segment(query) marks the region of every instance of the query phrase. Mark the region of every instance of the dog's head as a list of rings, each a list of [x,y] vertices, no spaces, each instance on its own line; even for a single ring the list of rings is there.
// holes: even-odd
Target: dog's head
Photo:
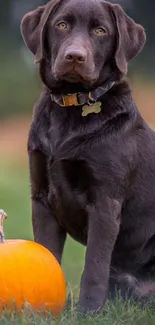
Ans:
[[[121,76],[127,73],[128,62],[136,56],[143,48],[145,41],[145,33],[143,27],[135,23],[132,19],[128,17],[120,6],[116,4],[112,4],[101,0],[52,0],[46,5],[40,7],[24,16],[21,23],[21,31],[26,44],[35,56],[35,62],[40,63],[41,69],[41,74],[44,82],[50,88],[55,87],[62,82],[77,83],[88,85],[102,84],[111,74],[117,71],[118,75]]]

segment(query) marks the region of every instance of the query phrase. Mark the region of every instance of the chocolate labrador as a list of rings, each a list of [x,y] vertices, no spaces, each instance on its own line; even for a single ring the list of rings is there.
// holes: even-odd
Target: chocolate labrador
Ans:
[[[35,241],[41,243],[52,252],[60,263],[67,234],[71,235],[75,240],[87,246],[84,271],[82,276],[79,303],[79,307],[82,312],[92,312],[101,308],[104,304],[108,295],[112,297],[118,289],[124,297],[129,291],[134,297],[149,298],[155,296],[155,135],[142,118],[132,97],[130,89],[125,77],[127,73],[129,61],[135,57],[142,49],[146,39],[144,29],[127,16],[120,6],[99,0],[53,0],[25,15],[21,24],[21,30],[25,42],[35,57],[35,62],[39,63],[41,79],[45,86],[41,97],[35,105],[32,124],[30,128],[28,144],[32,200],[32,214],[34,235]]]

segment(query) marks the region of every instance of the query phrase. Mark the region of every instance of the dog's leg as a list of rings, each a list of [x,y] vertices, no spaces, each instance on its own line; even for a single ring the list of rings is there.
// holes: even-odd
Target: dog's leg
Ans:
[[[153,279],[146,274],[143,279],[142,274],[136,277],[130,274],[126,273],[121,273],[114,277],[116,278],[111,277],[109,283],[109,299],[113,301],[118,297],[128,301],[133,301],[137,302],[142,305],[146,306],[146,305],[155,307],[154,306],[155,298],[155,281],[153,276]]]
[[[34,237],[35,241],[43,245],[51,251],[55,256],[57,260],[61,263],[61,259],[64,245],[66,237],[66,233],[64,229],[59,225],[57,221],[52,214],[52,209],[48,201],[48,190],[47,169],[45,156],[41,152],[37,151],[29,152],[30,177],[31,181],[32,205],[32,217]]]
[[[139,283],[137,278],[129,273],[114,272],[116,273],[112,274],[111,275],[109,281],[109,297],[108,295],[109,300],[115,301],[118,297],[122,298],[124,300],[131,300],[135,299],[135,288],[139,286],[138,285]]]
[[[54,255],[60,264],[61,262],[62,254],[65,241],[66,237],[66,234],[63,228],[60,227],[56,219],[52,216],[52,212],[45,204],[45,199],[44,201],[35,199],[32,199],[32,215],[33,227],[34,237],[35,241],[41,244],[50,250]]]
[[[119,230],[119,223],[120,225],[119,217],[121,209],[121,205],[118,201],[107,198],[105,198],[101,205],[90,207],[88,212],[89,214],[89,226],[87,246],[85,266],[81,281],[81,288],[79,302],[79,308],[82,313],[93,312],[99,310],[104,304],[107,297],[108,291],[108,285],[110,268],[111,258],[112,253]]]

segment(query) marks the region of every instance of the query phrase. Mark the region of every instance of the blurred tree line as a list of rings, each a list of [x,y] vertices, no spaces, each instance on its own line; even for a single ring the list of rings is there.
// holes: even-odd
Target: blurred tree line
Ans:
[[[34,101],[37,97],[40,85],[36,83],[36,70],[33,66],[33,59],[31,54],[26,48],[21,37],[19,28],[21,19],[26,12],[48,2],[47,0],[7,0],[3,1],[1,0],[0,5],[0,33],[1,45],[0,58],[2,65],[1,74],[3,77],[0,82],[0,88],[2,91],[2,95],[0,101],[0,118],[9,114],[13,114],[19,112],[24,112],[30,110]],[[155,20],[154,16],[155,12],[155,0],[108,0],[111,2],[116,3],[120,3],[131,17],[144,26],[147,36],[147,43],[141,55],[130,64],[130,74],[135,73],[144,76],[155,77],[155,38],[154,34],[155,26]]]

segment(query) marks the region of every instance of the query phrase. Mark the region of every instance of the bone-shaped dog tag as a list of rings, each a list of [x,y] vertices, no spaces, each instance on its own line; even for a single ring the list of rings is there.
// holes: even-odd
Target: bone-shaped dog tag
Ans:
[[[89,115],[87,114],[96,113],[96,114],[99,113],[101,110],[101,102],[97,102],[91,105],[89,105],[87,104],[82,107],[82,115],[83,117]]]

